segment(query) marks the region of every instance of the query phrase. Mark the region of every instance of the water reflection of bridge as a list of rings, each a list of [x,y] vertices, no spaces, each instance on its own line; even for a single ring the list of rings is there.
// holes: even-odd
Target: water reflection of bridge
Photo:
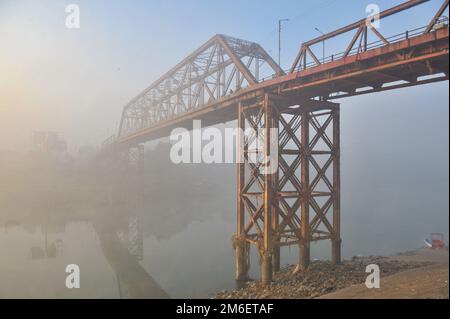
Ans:
[[[113,227],[112,228],[103,222],[95,222],[94,226],[100,242],[104,255],[113,269],[117,277],[119,293],[121,298],[151,298],[153,299],[168,298],[170,297],[149,274],[138,261],[142,258],[142,241],[136,248],[136,241],[133,237],[131,241],[131,246],[118,238],[118,230]]]
[[[0,224],[4,225],[6,230],[18,227],[33,233],[39,228],[42,235],[42,242],[40,246],[33,245],[30,249],[30,260],[37,261],[50,258],[54,260],[62,257],[64,242],[63,242],[67,224],[79,222],[88,222],[93,228],[99,240],[101,251],[115,274],[120,298],[148,298],[157,299],[170,297],[143,266],[141,262],[143,255],[143,236],[141,215],[131,209],[131,214],[122,214],[117,218],[111,218],[111,213],[98,211],[87,219],[76,215],[67,214],[63,211],[54,211],[42,212],[34,210],[30,215],[21,215],[12,220],[8,215],[6,220],[0,220]],[[60,243],[59,250],[57,245],[52,249],[52,244]],[[77,263],[72,256],[66,256],[72,259],[72,262]],[[47,236],[52,239],[47,242]]]

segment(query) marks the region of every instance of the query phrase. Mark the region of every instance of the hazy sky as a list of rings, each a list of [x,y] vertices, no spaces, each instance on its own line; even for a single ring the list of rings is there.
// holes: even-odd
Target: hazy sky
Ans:
[[[374,0],[270,1],[168,1],[74,0],[70,1],[56,0],[0,0],[0,148],[26,148],[30,146],[31,133],[36,130],[57,130],[64,135],[72,149],[84,144],[97,144],[116,131],[123,105],[162,74],[216,33],[222,33],[258,42],[275,58],[277,57],[277,21],[281,18],[291,19],[284,25],[282,67],[288,68],[302,42],[318,35],[315,27],[327,32],[364,17],[367,3],[376,3],[384,10],[403,1]],[[388,97],[404,93],[403,103],[418,107],[423,106],[423,112],[431,112],[439,117],[439,112],[448,112],[447,83],[383,94],[383,99],[394,108],[398,102]],[[383,24],[381,31],[388,35],[405,31],[403,25],[414,27],[426,25],[442,1],[434,0],[401,19],[403,28],[396,25],[397,19]],[[79,4],[81,14],[81,28],[77,30],[65,28],[65,6],[71,3]],[[380,94],[343,101],[343,106],[358,103],[375,108],[380,104]],[[370,108],[358,109],[349,107],[347,117],[365,116]],[[343,51],[334,43],[327,43],[327,53]],[[423,96],[433,96],[436,104],[430,105]],[[423,113],[409,119],[412,123],[419,120]],[[448,136],[448,122],[441,133]],[[381,121],[378,134],[386,129]]]
[[[153,0],[0,0],[0,151],[7,149],[30,149],[32,131],[52,130],[62,132],[72,151],[85,144],[98,145],[107,137],[116,132],[123,106],[166,71],[214,35],[220,33],[258,42],[277,60],[278,18],[290,18],[284,25],[282,67],[289,68],[301,43],[319,35],[315,28],[328,32],[365,17],[367,4],[376,3],[384,10],[404,0],[225,0],[221,1]],[[448,240],[449,208],[449,82],[439,83],[341,100],[341,150],[343,252],[346,257],[359,253],[379,254],[392,253],[421,246],[424,237],[431,232],[443,232]],[[236,173],[236,169],[230,165],[229,172],[218,170],[215,177],[210,170],[207,176],[210,181],[218,181],[229,193],[208,189],[219,197],[205,201],[202,193],[192,199],[196,211],[211,216],[217,206],[221,214],[234,221],[234,181],[220,178]],[[387,36],[427,25],[443,0],[433,0],[408,13],[382,23],[380,31]],[[181,243],[188,247],[202,236],[200,226],[193,222],[190,229],[170,243],[156,243],[146,246],[147,251],[161,252],[162,258],[149,258],[158,261],[162,274],[167,268],[166,256],[176,257]],[[215,248],[208,257],[224,252],[232,253],[229,239],[235,226],[225,230],[221,220],[205,227],[206,245]],[[164,213],[176,213],[176,209],[187,209],[179,199],[193,179],[180,177],[176,182],[179,191],[161,206]],[[77,30],[65,28],[66,6],[72,3],[78,4],[81,11],[81,28]],[[346,42],[342,38],[341,45],[326,41],[327,54],[343,52]],[[193,260],[198,263],[197,255],[185,248],[181,254],[183,262]],[[205,257],[207,268],[195,267],[193,276],[200,270],[216,270]],[[174,271],[162,278],[172,278]],[[179,264],[170,259],[169,266]],[[168,179],[163,172],[160,179]],[[217,237],[210,237],[212,230]]]

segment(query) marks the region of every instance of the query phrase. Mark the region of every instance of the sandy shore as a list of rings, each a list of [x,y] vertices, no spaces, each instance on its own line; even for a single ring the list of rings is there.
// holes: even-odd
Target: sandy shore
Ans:
[[[274,276],[274,282],[268,286],[262,286],[258,281],[248,282],[243,288],[231,291],[224,291],[217,294],[215,298],[234,299],[285,298],[290,299],[318,298],[341,299],[404,298],[449,298],[449,257],[448,250],[440,250],[428,248],[422,248],[417,250],[387,257],[355,257],[350,260],[343,261],[342,265],[332,266],[329,262],[323,261],[313,262],[307,271],[293,274],[294,265],[285,267]],[[368,264],[377,264],[380,268],[380,289],[368,289],[364,283],[368,275],[365,271]]]
[[[380,279],[380,289],[367,289],[364,284],[353,285],[335,292],[321,296],[318,298],[331,299],[410,299],[417,298],[422,299],[426,298],[439,299],[449,299],[449,255],[448,250],[439,250],[427,248],[423,248],[413,252],[391,257],[393,259],[408,262],[433,262],[432,265],[404,271]]]

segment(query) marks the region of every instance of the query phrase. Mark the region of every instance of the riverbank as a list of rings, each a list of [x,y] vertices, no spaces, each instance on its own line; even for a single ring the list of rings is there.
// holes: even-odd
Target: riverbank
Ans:
[[[257,281],[248,282],[243,288],[231,291],[225,291],[218,293],[215,297],[221,299],[275,299],[279,298],[288,299],[329,298],[336,299],[351,298],[449,298],[448,289],[449,266],[448,259],[448,250],[437,250],[429,248],[422,248],[417,250],[387,257],[354,257],[350,260],[343,261],[341,265],[333,266],[327,261],[313,261],[308,270],[294,274],[295,264],[285,267],[275,274],[273,283],[267,287],[263,286]],[[364,283],[368,275],[365,271],[368,264],[375,264],[379,266],[381,281],[379,289],[368,289]]]

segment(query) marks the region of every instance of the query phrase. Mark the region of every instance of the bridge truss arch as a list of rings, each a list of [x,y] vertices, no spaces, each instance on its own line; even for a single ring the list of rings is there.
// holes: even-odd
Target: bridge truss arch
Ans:
[[[222,35],[216,35],[155,82],[125,106],[123,111],[118,134],[119,138],[140,130],[196,110],[207,104],[238,92],[242,89],[258,83],[265,77],[276,74],[280,75],[285,74],[265,50],[257,43]]]

